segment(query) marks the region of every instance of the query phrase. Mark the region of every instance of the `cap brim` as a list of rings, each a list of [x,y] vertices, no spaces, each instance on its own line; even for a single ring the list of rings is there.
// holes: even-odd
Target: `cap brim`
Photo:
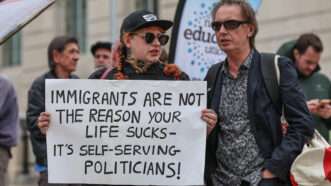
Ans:
[[[156,26],[161,28],[165,30],[165,31],[169,29],[169,28],[173,26],[173,22],[172,21],[164,20],[155,20],[157,21],[153,21],[147,22],[143,24],[138,26],[131,31],[135,31],[139,29],[148,27],[152,26]]]

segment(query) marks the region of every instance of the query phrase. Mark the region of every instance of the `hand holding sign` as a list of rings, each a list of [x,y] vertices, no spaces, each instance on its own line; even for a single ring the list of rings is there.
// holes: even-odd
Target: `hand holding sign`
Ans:
[[[38,122],[37,125],[40,130],[42,134],[46,135],[46,133],[49,127],[50,118],[50,114],[47,112],[41,112],[38,118]]]
[[[217,115],[214,110],[210,109],[205,109],[201,111],[203,112],[202,113],[201,117],[203,121],[204,120],[206,122],[207,126],[207,134],[209,135],[212,130],[213,130],[217,123]]]

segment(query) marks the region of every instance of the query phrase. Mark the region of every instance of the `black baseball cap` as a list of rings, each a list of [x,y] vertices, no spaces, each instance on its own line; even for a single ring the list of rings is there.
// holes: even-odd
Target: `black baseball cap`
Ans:
[[[143,28],[151,26],[156,26],[160,27],[165,30],[168,30],[173,24],[173,22],[168,20],[160,20],[156,15],[149,11],[145,10],[138,10],[125,17],[122,23],[120,31],[121,32],[121,36],[124,32],[133,32],[141,28]]]
[[[112,47],[112,43],[110,42],[105,42],[100,41],[96,42],[96,43],[92,45],[91,50],[91,54],[92,52],[93,56],[95,56],[96,50],[101,49],[106,49],[110,51],[111,51]]]

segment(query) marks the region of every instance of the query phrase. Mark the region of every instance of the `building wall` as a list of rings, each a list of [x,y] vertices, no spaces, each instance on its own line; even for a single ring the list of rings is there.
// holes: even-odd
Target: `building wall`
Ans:
[[[330,78],[331,74],[331,26],[330,22],[331,16],[331,1],[327,0],[312,1],[306,0],[279,0],[275,1],[263,1],[263,2],[257,15],[260,28],[257,39],[257,48],[262,51],[275,52],[282,43],[289,40],[296,39],[301,34],[307,32],[313,32],[319,35],[324,45],[324,51],[321,60],[322,72],[326,73]]]
[[[260,29],[256,40],[257,48],[262,51],[274,52],[284,42],[298,37],[301,33],[308,32],[314,32],[321,36],[325,46],[325,51],[322,56],[322,63],[323,71],[329,76],[331,76],[331,25],[329,20],[331,20],[331,0],[325,0],[314,1],[308,0],[267,0],[263,2],[257,15]],[[33,80],[41,74],[47,71],[47,47],[51,39],[57,35],[61,35],[65,33],[65,22],[64,11],[65,5],[64,0],[57,0],[55,4],[38,17],[22,30],[22,64],[16,67],[4,68],[0,68],[0,73],[9,77],[14,84],[18,94],[19,104],[22,117],[25,117],[27,101],[27,91]],[[87,49],[86,53],[82,53],[76,74],[85,79],[93,70],[93,66],[92,57],[89,51],[89,47],[95,42],[99,40],[114,40],[119,34],[120,23],[127,14],[135,9],[135,0],[127,0],[123,1],[113,0],[88,0],[87,17]],[[179,0],[159,0],[159,13],[161,18],[168,19],[173,19],[175,14],[176,6]],[[19,164],[21,157],[19,159],[19,149],[15,150],[12,170],[18,173],[19,166],[14,166]],[[116,15],[115,19],[110,17],[112,13]],[[2,60],[0,51],[0,61]]]

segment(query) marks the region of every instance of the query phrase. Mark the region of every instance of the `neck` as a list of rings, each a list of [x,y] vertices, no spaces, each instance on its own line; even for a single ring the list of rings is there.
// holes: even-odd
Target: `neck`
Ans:
[[[250,47],[249,49],[244,50],[240,51],[236,51],[228,53],[227,52],[228,69],[232,76],[233,75],[235,78],[238,75],[240,66],[245,62],[245,60],[250,53],[251,51]]]
[[[66,71],[62,70],[64,69],[59,68],[55,68],[54,73],[55,71],[56,76],[60,79],[68,79],[70,75],[70,73]]]

